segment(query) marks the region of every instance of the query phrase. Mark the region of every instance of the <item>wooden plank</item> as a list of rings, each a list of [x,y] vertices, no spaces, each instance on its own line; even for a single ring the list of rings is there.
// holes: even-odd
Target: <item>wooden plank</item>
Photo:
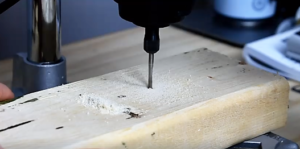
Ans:
[[[71,82],[80,80],[100,75],[114,71],[126,68],[147,62],[147,56],[141,48],[142,44],[142,40],[127,40],[130,39],[139,39],[143,37],[144,31],[142,28],[135,28],[95,38],[63,46],[62,51],[63,55],[67,57],[68,61],[68,80]],[[192,50],[203,47],[207,47],[211,50],[227,55],[232,58],[242,60],[242,49],[230,46],[220,42],[187,32],[172,27],[168,27],[161,30],[162,47],[160,51],[156,56],[156,58],[165,58],[178,53]],[[300,125],[297,125],[300,120],[299,110],[300,104],[300,94],[292,91],[290,93],[290,108],[288,114],[288,121],[285,127],[274,132],[296,142],[300,145]],[[11,84],[12,72],[12,59],[0,61],[0,82],[9,85]],[[88,62],[83,65],[76,65],[79,63],[85,62],[92,59],[92,61],[99,64],[90,68]],[[130,56],[122,56],[122,50],[128,51],[129,48],[135,49],[130,52]],[[108,61],[113,57],[118,57],[112,61]],[[96,55],[94,57],[86,56],[90,54]],[[115,48],[117,45],[121,45],[124,47]],[[295,84],[299,84],[299,82],[295,83],[290,81],[288,82]],[[164,52],[163,56],[160,52]],[[76,70],[83,70],[74,72]]]
[[[69,82],[77,81],[101,75],[134,66],[147,63],[148,56],[143,49],[143,44],[144,28],[136,28],[114,33],[107,35],[66,45],[62,46],[62,53],[67,59],[67,77]],[[225,54],[236,59],[242,59],[242,49],[226,45],[210,39],[194,34],[172,27],[160,29],[161,49],[156,55],[156,59],[163,59],[181,53],[199,49],[204,47],[208,47],[213,51],[217,51],[220,53]],[[4,61],[0,61],[0,82],[10,86],[12,77],[12,60],[8,60]]]
[[[142,46],[142,41],[138,40],[127,40],[131,37],[134,39],[142,38],[144,30],[141,28],[136,28],[105,36],[84,41],[64,46],[62,49],[63,54],[68,58],[71,56],[74,57],[74,61],[68,61],[68,70],[78,69],[85,70],[74,73],[68,73],[69,81],[75,81],[99,75],[116,70],[122,69],[142,63],[146,63],[146,54],[141,54],[145,57],[141,57],[136,53],[144,51],[140,49],[139,45]],[[189,51],[201,47],[208,47],[212,50],[225,54],[236,59],[241,59],[241,49],[237,48],[196,35],[170,27],[162,30],[161,37],[164,47],[160,50],[167,54],[160,57],[163,58],[169,56],[168,54],[173,55],[172,51],[178,52],[185,51]],[[281,135],[292,140],[300,142],[299,129],[297,124],[300,119],[297,111],[300,105],[300,99],[299,94],[292,92],[290,94],[290,106],[288,123],[286,127],[275,132]],[[0,61],[0,82],[10,85],[12,73],[11,74],[12,61],[10,60]],[[103,59],[110,59],[109,55],[104,54],[114,49],[115,45],[120,45],[124,46],[124,49],[118,47],[111,55],[123,55],[119,53],[131,47],[136,50],[131,52],[132,58],[128,57],[119,57],[117,61],[110,61],[107,65],[102,63]],[[85,61],[91,59],[100,65],[90,68],[88,64],[79,66],[73,63]],[[86,57],[84,56],[89,53],[93,53],[96,57]],[[184,38],[188,42],[181,42]],[[107,66],[108,68],[104,67],[102,66]],[[139,57],[138,59],[134,57]]]
[[[144,28],[136,28],[112,34],[102,37],[86,41],[65,46],[62,53],[67,56],[68,66],[68,76],[73,76],[70,79],[71,82],[84,79],[86,77],[93,77],[105,74],[111,72],[146,63],[148,62],[148,56],[143,49]],[[164,28],[160,30],[160,37],[161,41],[160,50],[156,55],[156,60],[176,55],[177,54],[194,50],[199,49],[205,47],[209,47],[213,44],[217,44],[213,41],[200,36],[194,35],[184,31],[173,28]]]
[[[300,127],[299,123],[300,119],[299,112],[300,114],[300,98],[299,93],[298,93],[294,91],[290,91],[289,96],[289,103],[288,118],[286,126],[284,127],[273,131],[274,133],[279,134],[284,137],[288,139],[292,140],[298,144],[299,146],[300,144],[300,131],[299,127]],[[299,85],[299,82],[289,81],[290,87],[293,87]]]
[[[287,117],[287,113],[289,86],[284,78],[256,69],[217,53],[204,49],[178,55],[164,60],[156,61],[154,75],[154,89],[146,89],[147,65],[142,65],[96,77],[28,95],[14,102],[0,107],[0,143],[5,149],[24,148],[103,148],[107,149],[140,148],[170,148],[174,149],[189,148],[204,148],[219,149],[227,147],[236,143],[256,136],[285,125]]]

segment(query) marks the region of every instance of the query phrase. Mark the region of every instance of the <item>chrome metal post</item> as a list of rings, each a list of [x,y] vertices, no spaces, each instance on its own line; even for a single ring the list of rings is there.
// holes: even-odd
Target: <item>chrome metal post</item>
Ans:
[[[29,26],[30,30],[29,39],[32,41],[29,41],[28,60],[32,62],[41,63],[53,63],[57,62],[60,58],[61,36],[61,0],[30,0],[29,5],[29,19]]]

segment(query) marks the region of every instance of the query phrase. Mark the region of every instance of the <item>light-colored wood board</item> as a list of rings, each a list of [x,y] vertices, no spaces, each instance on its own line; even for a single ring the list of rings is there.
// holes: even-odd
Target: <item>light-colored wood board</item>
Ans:
[[[142,28],[135,28],[95,38],[63,46],[62,49],[62,54],[68,58],[68,63],[67,67],[69,72],[72,72],[79,69],[85,71],[77,71],[76,73],[68,73],[68,80],[71,82],[80,80],[104,74],[113,71],[123,69],[143,63],[146,63],[146,54],[141,54],[145,57],[141,58],[136,54],[142,51],[141,47],[142,45],[142,40],[138,40],[143,37],[144,31]],[[179,51],[189,51],[203,47],[207,47],[211,50],[224,54],[236,59],[242,60],[242,49],[231,46],[217,41],[187,32],[171,27],[160,30],[162,43],[166,46],[160,50],[166,52],[166,55],[160,58],[168,57],[175,51],[179,49]],[[274,132],[296,142],[300,145],[300,125],[296,125],[300,122],[300,116],[298,110],[289,110],[289,116],[287,126]],[[10,86],[12,75],[12,59],[0,61],[0,82]],[[292,91],[290,93],[290,109],[300,109],[300,94]],[[118,45],[135,48],[135,51],[131,51],[131,57],[122,57],[119,52],[123,50],[122,48],[115,48]],[[100,65],[91,68],[87,62],[85,65],[75,65],[92,59]],[[109,59],[113,56],[118,56],[118,61],[111,61],[106,64],[103,64],[103,59]],[[188,39],[189,42],[180,42],[179,47],[174,49],[173,47],[179,46],[177,43],[183,39]],[[106,54],[105,56],[100,56],[112,50],[115,49],[112,54]],[[84,56],[89,54],[96,56],[93,57]],[[292,86],[299,83],[290,82]],[[73,61],[69,60],[72,54]],[[194,42],[191,45],[190,42]],[[101,59],[97,58],[101,57]],[[166,40],[171,39],[173,40]]]
[[[27,95],[14,102],[0,107],[3,112],[0,112],[0,141],[2,146],[7,149],[14,148],[90,148],[101,147],[106,149],[131,148],[223,148],[283,126],[286,122],[289,86],[284,78],[251,67],[220,54],[203,49],[175,56],[164,60],[156,61],[154,75],[154,89],[146,89],[147,65],[137,66],[85,80],[65,85],[55,88]],[[130,114],[125,112],[137,113],[141,117],[128,119]],[[18,123],[23,125],[13,128]]]
[[[62,49],[62,53],[67,59],[67,77],[69,82],[77,81],[119,70],[138,65],[147,63],[148,55],[143,49],[143,44],[144,28],[135,28],[110,34],[105,36],[91,39],[63,46]],[[241,49],[223,44],[213,40],[178,29],[171,27],[160,29],[161,49],[155,56],[156,60],[172,56],[177,54],[194,50],[205,47],[209,47],[213,51],[217,51],[220,53],[225,54],[236,59],[241,59]],[[0,61],[0,82],[4,83],[10,87],[12,76],[12,60]]]
[[[63,54],[68,55],[67,59],[69,64],[71,64],[67,66],[73,68],[68,71],[68,75],[72,75],[72,79],[78,80],[82,79],[82,71],[84,76],[93,77],[96,75],[100,75],[137,65],[144,64],[148,62],[148,54],[143,50],[143,46],[144,28],[138,28],[136,29],[126,30],[126,31],[109,35],[104,38],[92,40],[84,43],[73,44],[65,47]],[[192,36],[191,37],[189,33],[171,28],[161,29],[160,37],[161,39],[161,45],[160,50],[155,56],[156,60],[163,58],[172,56],[181,53],[209,46],[210,45],[215,43],[212,41],[196,35]],[[80,48],[84,46],[84,50]],[[81,60],[85,60],[83,64]]]
[[[68,61],[68,70],[76,69],[80,68],[86,71],[78,71],[77,74],[72,74],[68,73],[68,80],[71,82],[80,80],[95,76],[104,74],[112,71],[126,68],[129,66],[133,66],[146,62],[143,57],[139,60],[130,57],[123,58],[119,57],[123,60],[121,61],[112,61],[109,63],[110,67],[114,67],[107,69],[102,67],[103,65],[100,60],[96,56],[92,58],[83,56],[87,54],[92,54],[101,56],[104,53],[98,53],[104,50],[105,51],[109,51],[116,45],[132,44],[127,46],[136,48],[136,51],[141,51],[141,48],[135,45],[142,45],[142,40],[130,40],[123,39],[134,37],[134,39],[137,39],[143,36],[144,32],[143,28],[135,28],[133,29],[127,30],[83,41],[63,46],[62,48],[62,52],[64,56],[69,57],[69,55],[74,55],[74,61]],[[178,41],[184,38],[195,42],[197,46],[189,46],[189,43],[181,43],[181,48],[188,51],[199,48],[204,47],[209,47],[209,49],[227,55],[236,59],[242,59],[241,49],[197,35],[190,33],[171,27],[161,30],[161,36],[163,35],[163,44],[168,45],[161,49],[167,52],[176,49],[172,49],[172,45],[176,45]],[[295,125],[300,122],[300,116],[296,110],[290,111],[288,122],[286,126],[278,131],[276,133],[297,142],[300,146],[300,130],[300,125]],[[0,82],[9,85],[11,84],[12,72],[12,59],[0,61]],[[290,101],[297,101],[290,103],[290,109],[300,109],[300,94],[294,92],[290,92]],[[79,63],[89,59],[93,59],[99,63],[99,66],[91,68],[90,69],[88,64],[79,66],[73,65],[71,64],[75,63]],[[174,36],[183,38],[173,38],[177,40],[165,40],[164,41],[165,37],[170,38],[174,37]],[[115,55],[119,55],[118,52],[122,50],[122,48],[114,51]],[[85,51],[79,54],[75,54],[79,51]],[[105,56],[104,59],[109,59],[110,57]],[[134,57],[135,53],[133,50],[132,54]],[[103,41],[108,43],[103,45]],[[290,83],[296,84],[300,83],[294,83],[290,81]],[[81,59],[82,55],[84,59]],[[86,65],[89,68],[85,68]]]
[[[289,96],[289,105],[288,116],[288,120],[286,126],[282,128],[278,129],[274,131],[273,132],[293,141],[300,145],[300,124],[299,126],[300,118],[300,94],[294,91],[290,91]],[[290,87],[297,86],[295,85],[300,85],[298,82],[290,81],[289,80]]]

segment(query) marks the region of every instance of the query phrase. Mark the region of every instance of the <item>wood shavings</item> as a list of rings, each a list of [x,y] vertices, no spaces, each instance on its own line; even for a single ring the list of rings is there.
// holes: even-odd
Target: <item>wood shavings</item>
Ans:
[[[85,107],[94,109],[99,110],[101,114],[119,115],[120,114],[129,113],[132,111],[139,111],[134,108],[130,106],[122,104],[120,104],[112,100],[106,99],[94,94],[80,94],[79,98],[78,103],[80,103]]]

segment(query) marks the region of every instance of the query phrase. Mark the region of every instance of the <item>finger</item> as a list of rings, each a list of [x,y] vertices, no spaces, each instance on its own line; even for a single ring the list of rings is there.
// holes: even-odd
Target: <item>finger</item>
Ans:
[[[14,97],[14,95],[10,89],[5,85],[1,83],[0,84],[0,101],[4,100],[13,99]]]

